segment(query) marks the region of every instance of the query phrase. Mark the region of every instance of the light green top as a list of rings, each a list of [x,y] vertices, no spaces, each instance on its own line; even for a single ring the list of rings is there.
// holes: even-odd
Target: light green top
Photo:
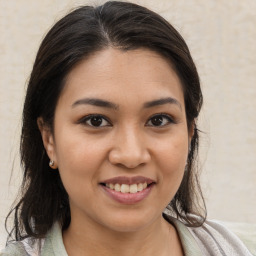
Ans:
[[[166,219],[174,225],[178,233],[184,250],[185,256],[252,256],[252,255],[238,237],[236,236],[219,223],[212,221],[206,221],[201,227],[195,228],[189,228],[180,221],[168,216]],[[40,241],[36,241],[31,248],[31,239],[26,239],[22,241],[9,244],[1,254],[0,252],[0,256],[68,256],[63,243],[62,236],[62,231],[60,225],[57,222],[48,233],[45,239],[41,241],[41,250],[39,247]],[[251,248],[256,248],[256,240],[255,242]]]

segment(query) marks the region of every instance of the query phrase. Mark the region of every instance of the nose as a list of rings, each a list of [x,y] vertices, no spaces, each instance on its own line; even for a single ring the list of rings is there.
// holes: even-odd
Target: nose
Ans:
[[[141,165],[145,164],[149,162],[151,158],[150,152],[148,150],[146,146],[145,140],[143,140],[143,136],[139,136],[141,135],[134,129],[127,129],[125,133],[125,131],[121,131],[117,134],[116,135],[113,142],[113,146],[110,152],[109,153],[109,160],[112,164],[125,166],[127,168],[135,168]]]

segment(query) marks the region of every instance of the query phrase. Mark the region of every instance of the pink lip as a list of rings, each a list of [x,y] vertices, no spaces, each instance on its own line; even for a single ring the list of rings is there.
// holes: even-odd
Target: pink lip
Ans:
[[[137,203],[141,201],[147,197],[150,193],[152,189],[155,184],[152,184],[140,192],[134,193],[126,193],[118,192],[107,187],[102,185],[100,185],[106,194],[113,199],[118,202],[123,204],[127,204],[129,205]],[[136,183],[131,183],[134,184]],[[122,184],[124,184],[123,182]]]
[[[127,184],[129,185],[134,184],[145,183],[150,184],[154,182],[156,182],[155,181],[149,178],[141,176],[128,177],[124,176],[120,176],[105,180],[99,183],[118,184]]]

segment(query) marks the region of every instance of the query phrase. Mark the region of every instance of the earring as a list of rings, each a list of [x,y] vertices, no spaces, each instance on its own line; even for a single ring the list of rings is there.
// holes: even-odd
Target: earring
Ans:
[[[54,169],[54,165],[55,165],[53,160],[50,160],[49,162],[49,166]]]

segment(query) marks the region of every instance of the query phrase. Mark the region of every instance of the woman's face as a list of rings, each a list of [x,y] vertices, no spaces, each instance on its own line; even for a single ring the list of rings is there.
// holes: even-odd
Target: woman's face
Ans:
[[[145,49],[132,50],[126,52],[110,48],[96,53],[76,66],[69,74],[64,88],[57,103],[54,124],[54,136],[46,130],[43,131],[43,140],[50,159],[54,160],[58,167],[62,181],[70,199],[71,215],[72,222],[89,223],[117,231],[135,231],[153,223],[161,217],[161,213],[174,196],[180,185],[183,175],[188,153],[188,146],[191,137],[188,131],[185,112],[184,99],[180,80],[168,61],[156,53]]]

